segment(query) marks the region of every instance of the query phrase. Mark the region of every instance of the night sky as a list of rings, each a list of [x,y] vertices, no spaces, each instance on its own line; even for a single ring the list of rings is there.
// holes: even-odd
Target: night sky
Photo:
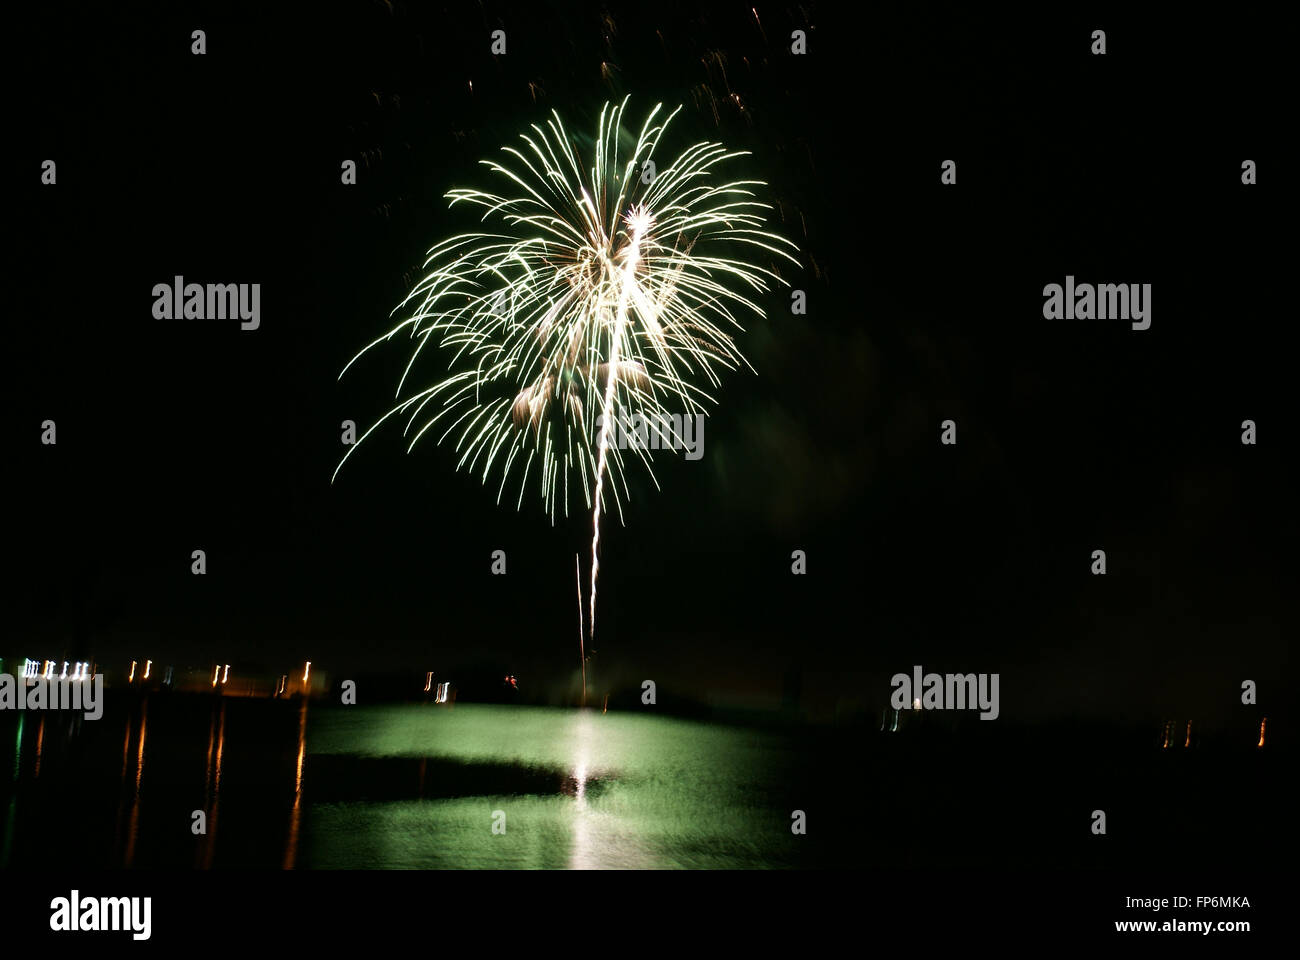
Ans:
[[[706,428],[703,460],[655,459],[660,493],[639,473],[625,521],[603,530],[596,663],[607,686],[655,679],[668,696],[747,702],[857,698],[883,707],[891,673],[911,670],[1001,672],[1004,719],[1235,715],[1244,678],[1276,706],[1295,634],[1292,356],[1283,293],[1280,63],[1236,22],[1146,24],[1092,10],[1077,16],[841,12],[840,5],[429,6],[360,3],[243,8],[158,5],[151,19],[126,21],[115,8],[42,7],[12,54],[27,79],[9,98],[11,218],[8,587],[5,655],[241,665],[278,675],[311,659],[336,678],[380,664],[395,671],[501,663],[534,689],[565,682],[577,667],[575,551],[589,564],[590,514],[551,522],[531,488],[520,511],[456,467],[454,450],[425,444],[406,456],[399,428],[371,439],[331,485],[344,418],[364,429],[386,410],[408,352],[396,344],[336,379],[357,349],[387,330],[429,247],[473,221],[441,199],[448,189],[491,183],[478,163],[556,108],[572,131],[591,130],[603,103],[630,95],[629,116],[683,103],[677,134],[753,151],[740,169],[770,184],[775,227],[800,246],[803,271],[782,271],[809,299],[807,316],[791,316],[788,291],[774,291],[741,342],[755,370],[727,375]],[[1041,288],[1070,274],[1082,281],[1153,284],[1152,329],[1135,333],[1125,321],[1044,320]],[[243,333],[237,321],[154,320],[151,288],[178,275],[196,283],[262,283],[262,328]],[[1107,29],[1108,55],[1089,55],[1089,33]],[[958,422],[958,445],[939,445],[941,420]],[[791,30],[807,30],[809,54],[790,55]],[[57,160],[58,185],[40,185],[40,161]],[[58,446],[40,445],[40,421],[57,421]],[[493,549],[507,551],[508,575],[488,574]],[[807,550],[808,575],[791,575],[791,550]],[[958,185],[939,184],[943,160],[958,161]],[[207,550],[208,575],[190,575],[193,549]],[[1108,575],[1088,573],[1095,548],[1107,550]],[[1259,185],[1240,184],[1245,158],[1259,163]],[[358,185],[339,184],[345,159],[358,161]],[[507,55],[489,54],[493,29],[507,31]],[[207,55],[189,53],[194,28],[207,30]],[[1258,445],[1239,442],[1245,418],[1258,423]]]

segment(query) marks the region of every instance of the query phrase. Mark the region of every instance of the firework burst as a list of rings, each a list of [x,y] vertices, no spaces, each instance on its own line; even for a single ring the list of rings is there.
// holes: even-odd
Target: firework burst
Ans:
[[[409,451],[425,436],[454,443],[460,467],[496,484],[499,503],[512,477],[518,480],[517,510],[530,483],[538,482],[543,506],[555,520],[557,504],[567,517],[571,496],[579,491],[593,524],[589,628],[594,636],[600,524],[608,497],[620,515],[628,494],[624,453],[633,453],[658,487],[645,445],[622,451],[610,439],[615,418],[638,415],[655,424],[702,413],[723,372],[747,364],[733,337],[743,330],[736,313],[764,314],[758,299],[783,280],[772,268],[780,258],[796,265],[793,243],[763,228],[769,205],[755,199],[762,181],[721,179],[714,168],[742,155],[713,142],[696,143],[666,162],[655,152],[676,111],[657,122],[662,105],[650,112],[634,142],[623,130],[624,102],[602,109],[592,158],[581,158],[558,115],[521,136],[523,148],[503,147],[508,160],[481,161],[508,184],[508,194],[456,188],[446,195],[451,202],[479,206],[495,231],[456,235],[429,250],[425,275],[393,313],[405,319],[357,353],[343,372],[369,350],[405,332],[415,344],[396,389],[397,403],[350,448],[338,467],[387,419],[404,418]],[[431,340],[451,358],[446,377],[420,389],[407,388],[416,362]]]

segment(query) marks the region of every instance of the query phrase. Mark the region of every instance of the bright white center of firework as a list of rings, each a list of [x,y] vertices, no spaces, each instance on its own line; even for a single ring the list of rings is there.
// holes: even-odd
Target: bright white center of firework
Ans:
[[[626,224],[634,236],[639,238],[647,232],[653,223],[654,219],[649,209],[642,205],[638,205],[631,208],[625,217]]]

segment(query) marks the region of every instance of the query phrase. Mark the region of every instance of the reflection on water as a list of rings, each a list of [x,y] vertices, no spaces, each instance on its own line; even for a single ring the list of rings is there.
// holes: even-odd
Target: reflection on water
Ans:
[[[1013,867],[1140,865],[1155,856],[1174,866],[1231,865],[1249,848],[1279,867],[1285,848],[1269,830],[1289,813],[1290,754],[1256,746],[1266,732],[1257,717],[1242,734],[1240,748],[1172,749],[1191,740],[1186,728],[1168,727],[1168,749],[1146,728],[988,728],[976,718],[965,732],[912,725],[915,736],[864,727],[764,730],[643,713],[460,704],[342,707],[320,701],[144,694],[137,690],[108,695],[98,721],[65,712],[0,712],[0,805],[4,812],[0,863],[9,868],[345,868],[571,868],[956,867],[970,864],[970,837],[997,833],[1002,860]],[[1097,845],[1074,827],[1079,769],[1093,770],[1098,792],[1130,795],[1134,842]],[[1166,799],[1195,795],[1225,812],[1211,824]],[[809,834],[791,835],[792,810],[809,811]],[[201,807],[208,815],[206,834],[192,833],[192,812]],[[507,812],[507,833],[491,831],[496,809]]]
[[[586,869],[596,866],[592,822],[594,815],[587,802],[586,791],[591,740],[590,717],[585,707],[574,716],[575,735],[574,744],[574,777],[576,784],[573,835],[573,847],[568,864],[570,868]]]
[[[39,721],[35,751],[35,760],[33,778],[39,778],[40,774],[45,728],[45,715],[42,714]]]
[[[385,865],[405,868],[520,867],[591,869],[693,866],[757,866],[791,864],[796,855],[789,840],[784,768],[789,749],[781,737],[750,730],[659,717],[602,711],[465,705],[458,711],[383,706],[362,712],[324,711],[312,730],[311,843],[305,851],[310,867]],[[508,832],[493,836],[488,819],[495,808],[507,812]],[[408,761],[412,786],[400,792]],[[365,781],[364,792],[343,784]]]
[[[205,775],[204,804],[206,815],[206,831],[200,844],[198,866],[206,870],[212,868],[216,845],[221,796],[221,782],[225,741],[226,703],[224,699],[219,701],[219,705],[210,722],[207,752],[207,763]]]
[[[61,713],[15,719],[13,731],[0,742],[13,744],[13,796],[6,801],[1,863],[36,855],[93,867],[452,868],[494,867],[597,868],[759,864],[781,850],[754,839],[783,824],[755,801],[779,779],[781,745],[751,731],[604,711],[462,705],[457,710],[425,704],[340,709],[308,702],[166,695],[141,696],[134,692],[108,700],[102,720],[88,723]],[[492,811],[506,810],[508,833],[492,833]],[[199,808],[206,814],[206,831],[189,830]]]
[[[296,863],[299,833],[301,825],[303,778],[303,773],[306,754],[306,742],[307,716],[309,701],[304,697],[299,710],[298,744],[296,768],[294,782],[294,796],[288,835],[282,869],[293,869]]]
[[[134,786],[127,843],[123,861],[125,867],[133,866],[139,831],[140,801],[140,789],[144,766],[145,747],[147,734],[147,719],[148,701],[144,700],[140,706],[140,729],[136,763]],[[130,735],[130,726],[128,720],[128,744]]]
[[[616,814],[588,801],[588,782],[593,776],[613,773],[592,766],[599,756],[595,751],[596,732],[595,725],[603,721],[585,708],[573,714],[573,774],[572,847],[567,866],[571,869],[605,869],[655,866],[653,860],[628,838],[625,826]],[[601,718],[608,715],[602,710]]]

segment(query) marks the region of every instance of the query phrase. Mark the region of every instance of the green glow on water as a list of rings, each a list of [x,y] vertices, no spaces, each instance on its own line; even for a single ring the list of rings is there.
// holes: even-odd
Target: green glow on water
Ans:
[[[569,789],[549,796],[511,795],[391,802],[316,803],[310,811],[310,839],[299,867],[488,868],[740,868],[791,865],[797,840],[790,832],[790,811],[772,800],[780,791],[781,758],[788,747],[779,735],[646,715],[507,706],[459,705],[452,709],[395,706],[321,712],[312,720],[306,774],[310,792],[311,756],[330,754],[370,757],[424,757],[558,770],[568,779]],[[493,813],[505,811],[505,835],[493,835]]]

